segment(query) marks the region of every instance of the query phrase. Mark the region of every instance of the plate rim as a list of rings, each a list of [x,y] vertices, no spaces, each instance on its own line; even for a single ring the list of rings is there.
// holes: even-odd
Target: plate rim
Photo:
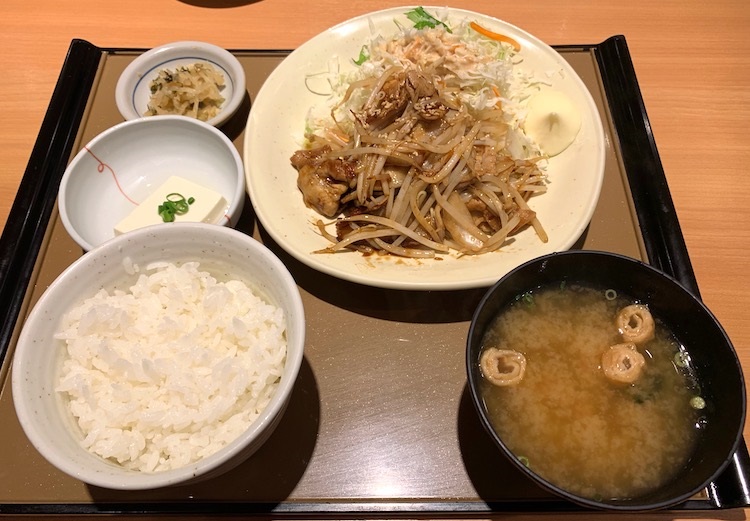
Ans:
[[[245,164],[246,185],[248,194],[258,220],[270,237],[290,255],[312,269],[339,279],[368,286],[389,289],[425,291],[459,290],[489,287],[515,266],[491,274],[458,280],[440,282],[432,281],[369,277],[364,273],[358,273],[354,270],[343,270],[328,263],[314,260],[316,255],[311,251],[303,252],[291,245],[274,226],[269,224],[254,189],[253,172],[256,168],[252,163],[253,152],[252,127],[257,112],[252,109],[264,99],[282,74],[283,61],[270,74],[259,90],[249,114],[243,140],[243,160]],[[585,218],[565,241],[555,247],[518,259],[517,265],[539,256],[554,252],[569,250],[581,237],[590,223],[597,206],[603,183],[606,157],[606,147],[603,121],[592,95],[573,67],[551,46],[523,29],[496,17],[465,9],[442,6],[422,6],[428,11],[455,17],[470,17],[509,29],[514,35],[527,39],[535,47],[541,48],[545,56],[564,70],[568,81],[573,81],[576,89],[585,100],[587,114],[592,118],[594,143],[592,161],[595,178],[591,186],[592,195],[582,214]],[[404,14],[417,6],[404,5],[364,13],[338,23],[317,34],[292,51],[284,60],[293,59],[308,50],[311,46],[351,27],[363,23],[369,23],[371,28],[380,28],[383,19]],[[360,252],[348,251],[334,255],[349,255],[355,263],[364,257]],[[477,256],[501,254],[508,249]]]

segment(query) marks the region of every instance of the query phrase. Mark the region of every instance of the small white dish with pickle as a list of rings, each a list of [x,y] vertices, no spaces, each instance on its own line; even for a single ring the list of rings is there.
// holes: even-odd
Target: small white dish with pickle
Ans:
[[[123,118],[130,120],[155,115],[180,115],[197,118],[214,126],[221,126],[238,110],[246,94],[246,82],[244,70],[237,58],[228,51],[213,44],[195,41],[179,41],[152,48],[134,59],[124,70],[117,83],[115,93],[116,104]]]

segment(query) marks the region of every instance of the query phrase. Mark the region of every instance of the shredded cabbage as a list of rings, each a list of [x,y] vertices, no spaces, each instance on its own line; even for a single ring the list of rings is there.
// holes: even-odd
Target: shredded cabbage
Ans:
[[[514,156],[526,159],[540,154],[539,147],[523,132],[522,125],[525,115],[523,103],[534,91],[534,86],[543,82],[519,66],[521,59],[509,44],[486,38],[469,27],[469,20],[463,20],[454,26],[442,25],[420,29],[405,27],[396,22],[398,33],[394,36],[385,37],[377,32],[370,41],[364,43],[359,55],[350,57],[350,64],[360,64],[354,68],[342,65],[339,57],[334,57],[327,63],[327,71],[307,77],[307,87],[315,93],[328,96],[326,103],[320,103],[310,109],[306,123],[307,134],[325,131],[332,126],[331,110],[335,108],[335,117],[340,125],[352,124],[351,111],[362,107],[364,91],[359,89],[346,103],[340,104],[350,85],[367,78],[377,77],[393,65],[425,67],[440,60],[459,85],[461,102],[476,111],[501,105],[509,128],[507,147]]]

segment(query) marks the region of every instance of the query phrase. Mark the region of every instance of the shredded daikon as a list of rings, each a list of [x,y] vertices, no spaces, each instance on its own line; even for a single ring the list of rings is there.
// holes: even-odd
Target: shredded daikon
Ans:
[[[150,82],[151,97],[148,104],[148,110],[143,114],[148,116],[157,115],[182,115],[194,117],[202,121],[207,121],[218,114],[225,99],[221,94],[225,84],[224,76],[209,63],[198,62],[188,66],[179,67],[173,70],[167,69],[160,70],[157,77]]]

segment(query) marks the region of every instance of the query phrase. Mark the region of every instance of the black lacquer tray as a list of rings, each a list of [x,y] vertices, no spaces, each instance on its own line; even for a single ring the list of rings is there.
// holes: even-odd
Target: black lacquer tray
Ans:
[[[464,348],[470,315],[484,291],[406,292],[364,287],[317,273],[291,258],[263,232],[248,204],[237,228],[263,241],[286,263],[301,288],[308,324],[305,360],[289,408],[273,436],[254,457],[228,474],[200,484],[146,492],[112,491],[90,487],[55,470],[31,447],[19,426],[12,403],[9,368],[12,362],[14,343],[28,311],[49,283],[82,253],[58,221],[56,197],[60,179],[70,158],[93,136],[122,120],[114,103],[114,86],[121,71],[142,49],[100,48],[81,40],[72,42],[0,242],[0,514],[263,514],[284,517],[484,516],[504,512],[576,512],[581,508],[549,495],[519,474],[496,452],[473,411],[465,385]],[[588,230],[574,248],[612,251],[644,260],[671,275],[700,296],[650,126],[624,36],[615,36],[599,44],[555,47],[576,69],[593,95],[604,121],[608,144],[605,179],[599,204]],[[748,452],[744,440],[727,469],[702,492],[675,509],[680,511],[737,508],[750,505]],[[244,126],[255,94],[267,75],[290,51],[232,50],[246,69],[249,93],[241,109],[222,129],[242,152]],[[426,345],[432,358],[425,360]]]

